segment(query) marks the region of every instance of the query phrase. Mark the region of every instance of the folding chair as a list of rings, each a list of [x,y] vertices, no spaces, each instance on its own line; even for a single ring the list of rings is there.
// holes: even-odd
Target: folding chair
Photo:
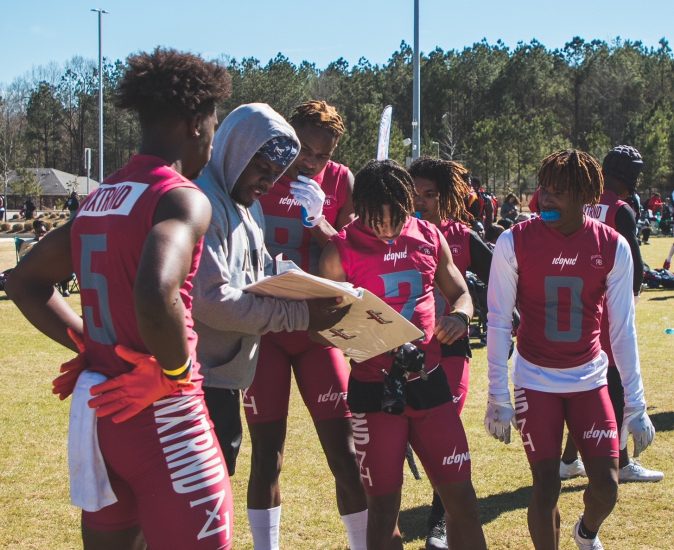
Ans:
[[[80,288],[75,273],[73,273],[71,277],[66,284],[65,289],[66,290],[71,294],[75,292],[80,293]]]
[[[15,236],[14,239],[15,248],[16,260],[17,265],[18,263],[20,258],[19,257],[20,251],[24,243],[28,242],[32,239],[25,239],[18,237]]]

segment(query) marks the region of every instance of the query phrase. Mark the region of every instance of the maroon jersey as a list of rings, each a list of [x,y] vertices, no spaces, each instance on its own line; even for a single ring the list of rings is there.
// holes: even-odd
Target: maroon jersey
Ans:
[[[460,271],[465,279],[466,271],[471,264],[470,245],[470,240],[471,232],[470,228],[461,222],[451,220],[447,220],[442,222],[439,228],[448,243],[454,263]]]
[[[346,279],[356,286],[368,289],[424,332],[423,341],[414,344],[426,351],[426,371],[438,365],[440,357],[440,345],[434,336],[435,318],[434,279],[440,256],[441,248],[439,231],[433,224],[410,217],[405,223],[399,236],[389,243],[383,241],[357,219],[350,223],[331,239],[339,252]],[[383,370],[388,371],[392,362],[391,354],[382,354],[369,360],[353,365],[352,375],[359,381],[383,381]]]
[[[298,201],[294,199],[290,191],[290,184],[293,180],[283,175],[274,185],[269,193],[261,197],[260,201],[265,217],[265,243],[272,257],[282,252],[285,259],[290,259],[305,271],[317,274],[318,262],[322,249],[301,222],[301,207]],[[340,210],[348,198],[349,188],[348,167],[329,160],[321,173],[311,178],[319,184],[326,196],[322,211],[328,223],[334,226]]]
[[[517,224],[511,228],[518,267],[517,295],[521,321],[517,331],[518,351],[524,359],[537,365],[560,369],[578,366],[590,361],[598,355],[601,348],[599,340],[600,327],[607,276],[614,264],[616,247],[619,236],[613,229],[585,216],[583,226],[571,235],[564,235],[548,226],[539,218]]]
[[[171,190],[184,187],[198,189],[193,183],[168,166],[163,159],[146,155],[136,155],[122,169],[108,177],[100,187],[86,198],[78,212],[71,229],[72,260],[81,290],[81,298],[84,322],[84,335],[88,368],[109,377],[115,377],[130,370],[131,366],[115,354],[114,345],[121,344],[138,351],[148,353],[139,333],[134,306],[133,289],[139,263],[147,235],[152,227],[155,210],[160,199]],[[200,257],[203,240],[194,247],[189,274],[179,292],[185,308],[185,321],[192,351],[196,348],[196,333],[192,330],[191,299],[189,294]],[[200,380],[195,352],[192,352],[193,366],[192,381]]]
[[[618,210],[623,206],[629,206],[626,202],[622,201],[613,191],[605,190],[597,204],[593,205],[585,205],[584,210],[585,214],[605,224],[614,229],[616,228],[616,215]],[[614,366],[615,362],[613,356],[610,340],[608,316],[603,314],[601,325],[600,343],[602,348],[608,356],[609,364]]]
[[[441,222],[439,229],[447,241],[451,252],[453,261],[465,279],[466,272],[471,264],[470,242],[471,232],[470,228],[461,222],[450,220],[446,220]],[[436,304],[436,313],[439,315],[447,315],[451,309],[452,304],[448,304],[441,292],[436,287],[435,292]]]
[[[584,213],[589,216],[615,229],[616,225],[615,219],[617,211],[623,206],[627,205],[627,203],[619,199],[613,191],[605,190],[597,204],[584,206]]]

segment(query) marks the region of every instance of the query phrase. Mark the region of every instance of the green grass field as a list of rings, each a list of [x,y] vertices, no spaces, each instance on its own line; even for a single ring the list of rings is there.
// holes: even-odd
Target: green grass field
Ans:
[[[0,399],[0,548],[48,550],[80,548],[78,509],[69,504],[66,449],[68,403],[63,403],[51,394],[51,381],[62,362],[70,358],[72,354],[36,332],[0,291],[0,340],[1,344]],[[658,432],[655,443],[642,457],[645,465],[665,471],[665,480],[656,484],[626,484],[620,487],[620,502],[601,530],[601,539],[608,550],[674,549],[674,493],[674,396],[674,335],[664,335],[664,328],[674,327],[674,290],[645,290],[637,307],[639,342],[649,412]],[[472,453],[473,475],[488,545],[493,549],[524,549],[532,547],[526,525],[526,508],[529,496],[530,476],[520,440],[506,446],[487,436],[482,423],[486,398],[486,351],[474,351],[470,391],[463,417]],[[346,538],[334,502],[334,486],[312,425],[297,392],[293,389],[285,467],[282,476],[283,505],[281,547],[287,549],[346,548]],[[406,549],[423,549],[425,521],[432,492],[426,478],[416,482],[406,470],[400,521]],[[233,486],[235,506],[235,548],[252,548],[246,517],[245,499],[249,462],[249,443],[245,438]],[[562,517],[561,549],[575,548],[569,533],[582,508],[583,479],[563,483],[560,505]],[[641,248],[646,262],[660,267],[673,239],[653,237],[652,244]],[[0,270],[14,265],[13,240],[0,238]],[[79,294],[68,299],[73,307],[79,308]]]

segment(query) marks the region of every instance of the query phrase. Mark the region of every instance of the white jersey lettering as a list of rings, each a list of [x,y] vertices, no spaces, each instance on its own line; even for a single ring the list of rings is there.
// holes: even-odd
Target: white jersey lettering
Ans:
[[[148,184],[133,182],[125,182],[112,185],[102,184],[81,207],[77,214],[78,217],[84,216],[97,217],[112,215],[128,216],[131,210],[145,190],[148,188]]]
[[[597,447],[603,438],[612,439],[617,439],[618,435],[617,430],[607,429],[596,429],[594,422],[590,430],[583,431],[583,440],[596,440],[596,445]]]
[[[449,465],[458,464],[458,470],[460,470],[464,462],[470,461],[470,453],[469,451],[462,453],[456,454],[456,446],[453,451],[452,455],[443,457],[443,465]]]
[[[196,500],[190,502],[190,507],[198,506],[214,500],[216,500],[213,510],[205,509],[206,517],[206,522],[200,531],[197,537],[200,540],[225,530],[228,541],[231,537],[231,522],[229,512],[225,511],[221,516],[220,511],[226,495],[224,491],[220,491],[219,493]],[[214,522],[222,523],[220,524],[211,529]]]

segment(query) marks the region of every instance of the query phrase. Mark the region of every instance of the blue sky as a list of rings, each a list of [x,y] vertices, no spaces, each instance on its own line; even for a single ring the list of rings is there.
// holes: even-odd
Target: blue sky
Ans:
[[[281,51],[294,62],[309,60],[321,68],[342,56],[353,65],[361,56],[377,64],[385,63],[403,39],[412,45],[413,0],[334,0],[330,2],[299,0],[256,0],[195,0],[179,2],[174,0],[0,0],[0,84],[7,84],[38,66],[54,62],[60,65],[77,55],[96,60],[98,54],[97,15],[89,11],[91,7],[101,7],[111,12],[103,17],[103,56],[113,59],[123,59],[130,53],[162,45],[195,52],[210,58],[225,54],[238,58],[253,56],[265,62]],[[492,44],[499,39],[512,48],[520,41],[528,42],[535,38],[549,48],[561,47],[574,36],[610,41],[616,37],[641,41],[648,46],[656,46],[662,36],[671,41],[674,27],[674,0],[556,0],[500,0],[420,0],[420,47],[425,53],[439,46],[444,50],[461,49],[485,38]]]

